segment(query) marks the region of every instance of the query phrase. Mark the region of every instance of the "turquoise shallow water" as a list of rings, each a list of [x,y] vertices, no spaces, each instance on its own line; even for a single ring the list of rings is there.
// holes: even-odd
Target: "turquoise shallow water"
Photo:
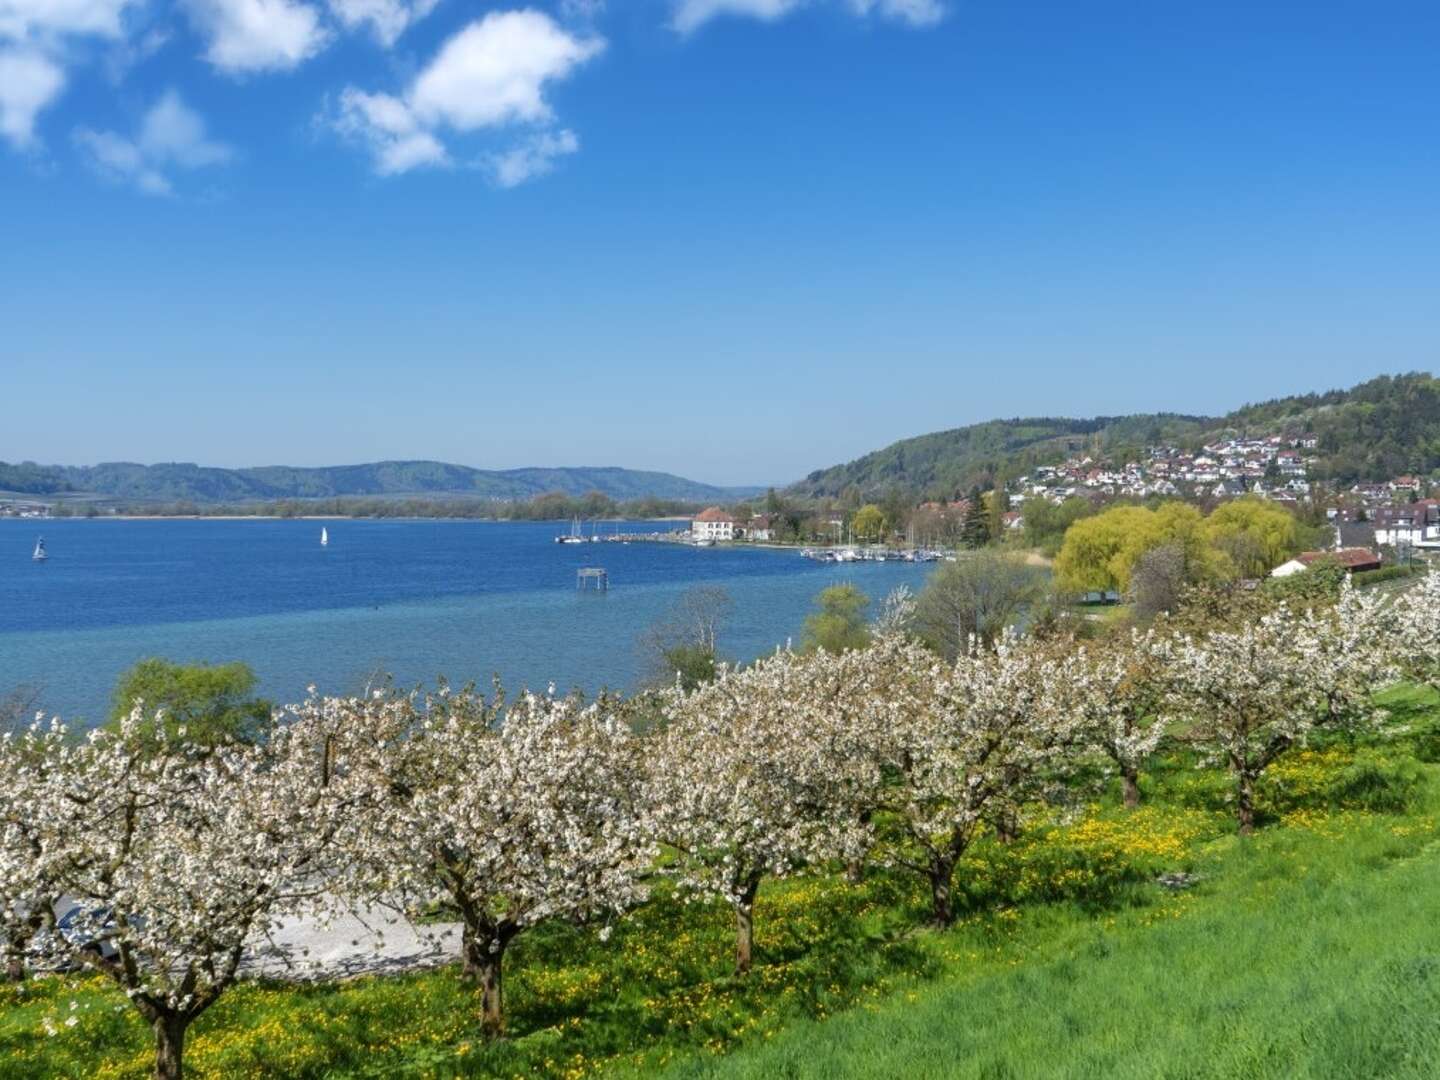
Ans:
[[[457,683],[499,674],[508,685],[633,689],[644,670],[636,638],[687,589],[698,584],[722,586],[734,600],[735,610],[720,645],[731,658],[748,659],[796,637],[815,594],[830,583],[852,580],[876,600],[902,582],[919,589],[929,568],[897,563],[827,566],[806,561],[793,551],[687,548],[652,543],[555,545],[555,524],[451,522],[330,522],[330,548],[320,549],[316,522],[0,522],[0,526],[0,694],[19,684],[39,685],[46,709],[82,723],[100,717],[117,675],[141,657],[157,655],[184,661],[244,660],[256,670],[266,694],[280,701],[297,701],[310,683],[330,692],[352,691],[387,673],[404,685],[444,676]],[[575,569],[584,564],[605,566],[613,587],[604,595],[576,593]],[[42,531],[52,556],[46,564],[32,565],[29,551]]]

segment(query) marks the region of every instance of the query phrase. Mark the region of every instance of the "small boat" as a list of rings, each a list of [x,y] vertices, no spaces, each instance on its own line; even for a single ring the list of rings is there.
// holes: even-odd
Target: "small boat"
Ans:
[[[323,547],[328,546],[329,541],[327,528],[322,526],[322,530],[320,540],[320,545]]]
[[[562,535],[555,538],[555,543],[568,544],[577,544],[587,542],[582,533],[580,520],[577,516],[572,522],[572,527],[569,535]]]
[[[32,556],[32,561],[46,561],[48,558],[43,537],[37,539],[37,541]]]

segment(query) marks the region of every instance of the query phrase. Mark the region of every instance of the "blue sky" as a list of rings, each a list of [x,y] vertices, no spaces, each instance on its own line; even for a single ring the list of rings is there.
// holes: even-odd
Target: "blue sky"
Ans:
[[[909,435],[1005,415],[1225,410],[1248,400],[1348,384],[1381,372],[1434,368],[1440,328],[1440,7],[1431,2],[1218,2],[1184,5],[1078,0],[536,0],[531,6],[437,0],[0,0],[0,459],[74,463],[114,460],[319,464],[424,456],[488,467],[606,463],[668,470],[715,482],[782,482]]]

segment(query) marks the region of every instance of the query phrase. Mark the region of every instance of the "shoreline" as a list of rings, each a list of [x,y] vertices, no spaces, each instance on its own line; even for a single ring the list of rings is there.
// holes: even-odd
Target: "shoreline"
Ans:
[[[11,520],[39,523],[70,521],[243,521],[251,520],[264,521],[429,521],[470,522],[494,524],[566,524],[565,519],[534,518],[491,518],[432,515],[413,517],[373,515],[319,514],[307,515],[251,514],[98,514],[94,516],[80,515],[65,515],[40,518],[0,517],[0,521]],[[599,519],[607,524],[615,522],[676,522],[693,520],[688,517],[670,517],[663,516],[631,519]]]

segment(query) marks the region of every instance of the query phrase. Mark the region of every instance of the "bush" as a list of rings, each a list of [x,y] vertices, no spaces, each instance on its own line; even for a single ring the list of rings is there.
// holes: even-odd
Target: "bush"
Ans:
[[[1366,587],[1397,579],[1402,579],[1425,574],[1429,570],[1425,564],[1411,564],[1409,565],[1393,565],[1370,571],[1354,574],[1353,583],[1358,587]]]

